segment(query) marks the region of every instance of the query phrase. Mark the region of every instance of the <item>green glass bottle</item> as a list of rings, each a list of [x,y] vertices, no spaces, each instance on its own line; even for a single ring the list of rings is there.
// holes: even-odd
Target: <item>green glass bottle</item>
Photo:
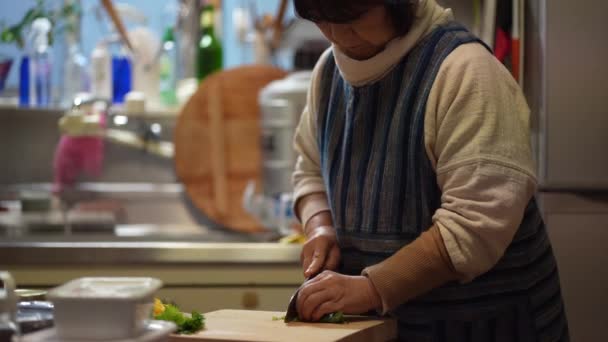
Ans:
[[[223,63],[223,50],[221,42],[215,34],[214,25],[214,9],[213,5],[208,4],[203,9],[201,16],[202,36],[198,47],[197,66],[197,75],[199,82],[215,71],[221,70]]]
[[[166,106],[174,106],[178,103],[176,95],[177,83],[177,72],[176,63],[178,62],[177,57],[178,50],[175,43],[173,28],[166,28],[166,31],[163,40],[162,51],[159,62],[160,62],[160,94],[161,102]]]

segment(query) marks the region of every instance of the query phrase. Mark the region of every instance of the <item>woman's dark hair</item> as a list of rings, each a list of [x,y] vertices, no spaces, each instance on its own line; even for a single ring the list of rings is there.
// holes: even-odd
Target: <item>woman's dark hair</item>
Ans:
[[[317,22],[346,23],[357,19],[362,16],[365,12],[376,6],[386,6],[393,24],[399,35],[405,35],[410,29],[414,20],[417,0],[294,0],[295,9],[298,16],[304,19]]]

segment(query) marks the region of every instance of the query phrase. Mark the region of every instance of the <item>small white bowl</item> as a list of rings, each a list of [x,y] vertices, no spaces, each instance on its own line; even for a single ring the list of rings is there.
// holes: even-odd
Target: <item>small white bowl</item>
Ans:
[[[144,331],[146,322],[150,317],[153,306],[153,297],[155,292],[162,287],[162,282],[154,278],[81,278],[69,282],[50,291],[46,297],[54,303],[54,317],[57,336],[64,339],[88,339],[107,340],[127,339],[137,337]]]

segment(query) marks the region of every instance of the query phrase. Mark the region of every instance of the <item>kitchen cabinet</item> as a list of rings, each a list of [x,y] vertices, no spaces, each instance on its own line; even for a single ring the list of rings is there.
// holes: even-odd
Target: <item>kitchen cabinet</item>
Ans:
[[[285,311],[290,297],[299,286],[284,285],[249,286],[245,285],[238,286],[233,285],[225,286],[203,286],[187,288],[179,287],[165,287],[158,293],[158,297],[175,302],[181,309],[187,312],[194,310],[201,312],[209,312],[224,309],[262,310],[267,311]]]
[[[608,259],[608,249],[606,245],[608,238],[608,196],[569,194],[542,194],[540,199],[549,233],[558,263],[562,287],[570,329],[572,342],[608,341],[608,337],[606,308],[608,308],[608,270],[606,266]]]
[[[201,265],[193,266],[139,266],[123,267],[119,266],[89,267],[76,267],[67,265],[50,267],[22,267],[8,269],[15,278],[20,288],[48,289],[79,277],[111,276],[116,277],[149,276],[161,279],[165,286],[157,293],[158,297],[176,304],[183,310],[187,312],[194,310],[201,312],[207,312],[222,309],[235,309],[284,311],[291,295],[298,288],[302,281],[300,268],[296,265],[292,266],[282,266],[262,265],[251,267],[245,267],[236,265],[210,266]]]
[[[208,312],[220,309],[235,309],[284,311],[291,296],[304,280],[299,262],[300,246],[257,243],[150,243],[140,242],[127,246],[118,242],[94,243],[37,243],[37,247],[26,243],[4,243],[0,242],[0,258],[3,262],[1,267],[9,270],[15,279],[19,288],[49,289],[79,277],[153,277],[162,280],[165,286],[156,295],[166,301],[174,302],[184,311]]]

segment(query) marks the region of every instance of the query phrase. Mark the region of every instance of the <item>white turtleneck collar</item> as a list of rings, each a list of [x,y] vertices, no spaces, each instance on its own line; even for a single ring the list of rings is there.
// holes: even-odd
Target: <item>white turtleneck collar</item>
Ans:
[[[415,47],[417,43],[438,26],[447,22],[453,19],[452,11],[444,8],[437,4],[435,0],[419,0],[415,19],[411,29],[405,36],[397,38],[388,43],[386,47],[383,51],[367,60],[357,60],[349,57],[342,52],[335,46],[333,48],[335,60],[343,78],[349,83],[354,86],[362,86],[373,82],[381,78],[385,75],[410,51]]]

